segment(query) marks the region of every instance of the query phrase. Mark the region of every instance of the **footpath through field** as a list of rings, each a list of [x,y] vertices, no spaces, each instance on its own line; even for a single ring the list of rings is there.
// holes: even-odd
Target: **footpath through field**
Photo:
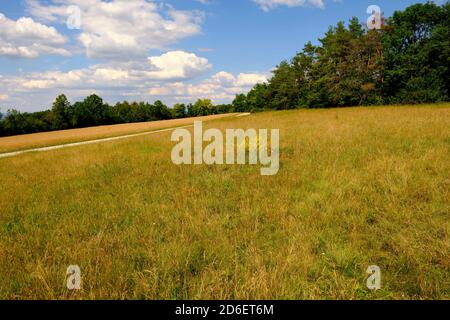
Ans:
[[[188,128],[193,127],[193,124],[189,124],[191,125],[180,126],[151,131],[147,132],[143,132],[134,134],[130,134],[108,138],[104,138],[86,141],[71,143],[57,145],[45,147],[36,148],[28,149],[17,151],[4,153],[0,153],[0,158],[4,158],[17,156],[22,154],[34,152],[42,152],[60,149],[73,147],[92,144],[121,140],[131,138],[149,135],[165,132],[171,131],[182,128]],[[237,115],[235,114],[229,116],[240,117],[251,115],[249,113],[242,113]]]

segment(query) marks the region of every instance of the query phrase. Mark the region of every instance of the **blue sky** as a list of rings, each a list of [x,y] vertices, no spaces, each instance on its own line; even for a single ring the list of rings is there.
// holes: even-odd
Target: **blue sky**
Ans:
[[[255,83],[263,81],[270,76],[270,70],[283,60],[292,57],[308,41],[316,42],[330,26],[354,16],[365,22],[368,18],[367,7],[373,4],[378,5],[387,16],[414,3],[426,1],[392,0],[173,0],[165,1],[137,0],[129,1],[119,0],[0,0],[0,110],[4,112],[11,107],[24,111],[35,111],[49,108],[56,95],[64,92],[72,102],[92,93],[97,93],[111,103],[123,100],[136,100],[153,101],[160,98],[169,105],[179,102],[191,102],[198,98],[210,97],[217,103],[230,102],[235,94],[249,90]],[[80,14],[80,28],[72,29],[67,28],[69,6],[76,6]]]

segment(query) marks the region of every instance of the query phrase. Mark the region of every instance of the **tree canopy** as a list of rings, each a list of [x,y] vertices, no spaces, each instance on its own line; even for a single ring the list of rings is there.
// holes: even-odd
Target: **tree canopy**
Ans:
[[[355,17],[346,24],[339,22],[335,27],[331,27],[317,45],[309,43],[289,61],[283,61],[274,69],[272,78],[265,84],[258,84],[246,95],[237,95],[233,103],[236,111],[254,111],[262,109],[273,109],[312,108],[369,105],[420,103],[448,101],[450,93],[449,73],[450,61],[450,2],[440,6],[430,2],[423,4],[415,4],[402,11],[395,12],[391,18],[385,19],[381,30],[368,30]]]
[[[58,130],[114,124],[142,122],[183,118],[187,116],[195,117],[221,113],[225,113],[233,111],[232,105],[226,105],[214,106],[210,99],[200,99],[193,105],[177,104],[171,109],[160,101],[156,101],[152,104],[145,102],[132,102],[124,101],[111,106],[104,102],[102,98],[94,94],[87,97],[82,101],[76,102],[72,105],[64,94],[56,98],[50,110],[32,113],[22,113],[13,109],[8,111],[3,121],[0,113],[0,136],[24,134],[54,130]]]

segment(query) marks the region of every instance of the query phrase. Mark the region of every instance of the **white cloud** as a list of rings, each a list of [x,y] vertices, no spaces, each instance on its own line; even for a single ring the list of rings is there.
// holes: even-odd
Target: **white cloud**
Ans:
[[[278,6],[282,6],[295,7],[310,5],[320,8],[324,8],[325,7],[324,2],[324,0],[251,0],[254,2],[258,4],[262,10],[267,11],[268,11]]]
[[[159,56],[150,57],[140,63],[133,62],[99,65],[95,65],[85,68],[73,70],[67,72],[57,71],[51,71],[40,73],[31,73],[18,77],[5,77],[4,81],[9,80],[12,84],[11,89],[18,91],[55,88],[110,88],[140,86],[149,82],[188,80],[205,72],[211,67],[207,59],[182,51],[172,51]]]
[[[134,68],[130,69],[131,64],[119,65],[98,65],[66,72],[52,71],[41,73],[31,73],[20,76],[9,76],[0,78],[0,86],[10,95],[0,95],[4,107],[14,107],[26,111],[47,109],[58,94],[65,93],[72,101],[81,99],[94,92],[100,95],[113,104],[120,100],[142,100],[149,101],[161,99],[170,105],[179,102],[192,102],[199,98],[210,98],[216,103],[230,103],[236,94],[246,92],[256,83],[266,81],[266,75],[257,73],[241,73],[236,75],[226,72],[219,72],[204,80],[197,83],[192,83],[190,78],[171,81],[157,77],[151,77],[153,71],[149,71],[144,67],[140,69]],[[34,105],[37,101],[41,105]]]
[[[157,79],[180,79],[191,78],[211,68],[211,66],[206,58],[199,57],[192,53],[188,53],[183,51],[174,51],[155,57],[150,57],[149,60],[150,64],[155,68],[155,70],[147,73],[149,77]]]
[[[225,87],[229,87],[234,85],[236,81],[236,77],[232,74],[224,71],[221,71],[212,76],[211,81],[216,84],[220,84],[220,85]]]
[[[87,56],[97,58],[117,58],[122,61],[126,57],[146,56],[151,49],[163,49],[181,39],[201,33],[201,24],[203,20],[203,14],[196,11],[183,11],[177,10],[170,6],[144,0],[114,0],[110,1],[96,0],[53,0],[54,5],[45,5],[36,0],[28,0],[28,10],[30,14],[43,21],[66,23],[67,17],[67,8],[72,5],[80,6],[81,12],[81,28],[78,40],[85,49]]]
[[[236,80],[236,85],[240,87],[249,87],[253,86],[258,83],[264,82],[268,79],[263,75],[259,74],[250,74],[242,73],[240,74],[239,74]]]
[[[38,101],[49,106],[52,100],[59,94],[63,92],[78,99],[84,94],[94,91],[113,98],[113,102],[124,98],[148,100],[152,98],[148,93],[148,87],[170,87],[172,82],[190,81],[208,71],[212,67],[207,59],[185,51],[171,51],[159,56],[155,56],[140,60],[128,62],[111,62],[68,71],[54,71],[26,73],[14,76],[8,76],[0,77],[0,87],[8,92],[10,97],[4,95],[3,104],[7,103],[22,110],[29,107],[42,108],[42,106],[33,106],[36,100],[35,95],[40,95]]]
[[[148,93],[152,96],[163,99],[169,98],[178,101],[188,102],[201,98],[210,98],[216,103],[222,103],[231,102],[236,94],[246,92],[257,83],[265,82],[267,80],[266,75],[254,73],[241,73],[237,75],[222,71],[217,73],[211,77],[197,84],[179,82],[155,86],[149,89]]]
[[[68,56],[71,54],[62,46],[67,42],[67,38],[60,34],[55,28],[44,25],[35,21],[31,18],[22,17],[16,21],[7,18],[4,14],[0,13],[0,55],[27,58],[35,58],[43,54],[52,54]]]
[[[0,77],[0,87],[6,94],[0,95],[1,106],[17,108],[24,111],[34,111],[48,108],[55,97],[64,92],[72,101],[81,99],[94,92],[104,97],[107,102],[115,102],[123,99],[132,100],[149,100],[162,99],[169,104],[181,101],[188,102],[200,98],[212,98],[216,103],[231,102],[235,94],[248,91],[255,83],[265,81],[265,75],[256,73],[247,73],[233,74],[225,72],[219,72],[202,81],[194,80],[213,68],[207,59],[185,51],[172,51],[166,48],[180,40],[200,33],[203,15],[195,11],[180,11],[162,2],[146,0],[50,0],[46,1],[27,0],[28,12],[34,18],[22,18],[17,21],[8,20],[8,24],[15,23],[24,27],[18,33],[12,27],[0,28],[0,51],[17,50],[9,55],[36,57],[44,53],[69,54],[63,47],[68,40],[55,29],[44,24],[65,24],[67,19],[67,8],[71,5],[78,5],[81,10],[81,29],[74,33],[81,49],[89,56],[108,60],[87,67],[66,71],[54,71],[23,73],[15,75]],[[149,51],[157,49],[167,53],[148,57]],[[212,49],[199,49],[200,52],[208,52]]]

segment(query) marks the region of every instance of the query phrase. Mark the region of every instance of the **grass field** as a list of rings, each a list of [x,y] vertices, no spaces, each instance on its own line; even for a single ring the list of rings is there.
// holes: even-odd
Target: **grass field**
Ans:
[[[279,128],[281,133],[281,167],[277,176],[262,177],[258,166],[175,166],[171,161],[170,132],[139,138],[0,159],[0,298],[25,299],[258,299],[450,299],[450,105],[435,106],[359,108],[324,110],[302,110],[260,113],[240,118],[225,118],[204,125],[220,128]],[[67,291],[65,273],[70,264],[79,264],[82,274],[82,291]],[[382,273],[382,289],[375,293],[366,288],[366,270],[369,265],[379,265]]]
[[[173,120],[148,122],[94,127],[90,128],[73,129],[51,132],[47,132],[8,137],[0,137],[0,153],[4,153],[9,152],[26,149],[77,142],[118,136],[142,132],[153,131],[168,128],[183,126],[192,124],[194,120],[209,121],[231,116],[234,114],[227,114],[225,115],[215,115],[196,118],[175,119]]]

